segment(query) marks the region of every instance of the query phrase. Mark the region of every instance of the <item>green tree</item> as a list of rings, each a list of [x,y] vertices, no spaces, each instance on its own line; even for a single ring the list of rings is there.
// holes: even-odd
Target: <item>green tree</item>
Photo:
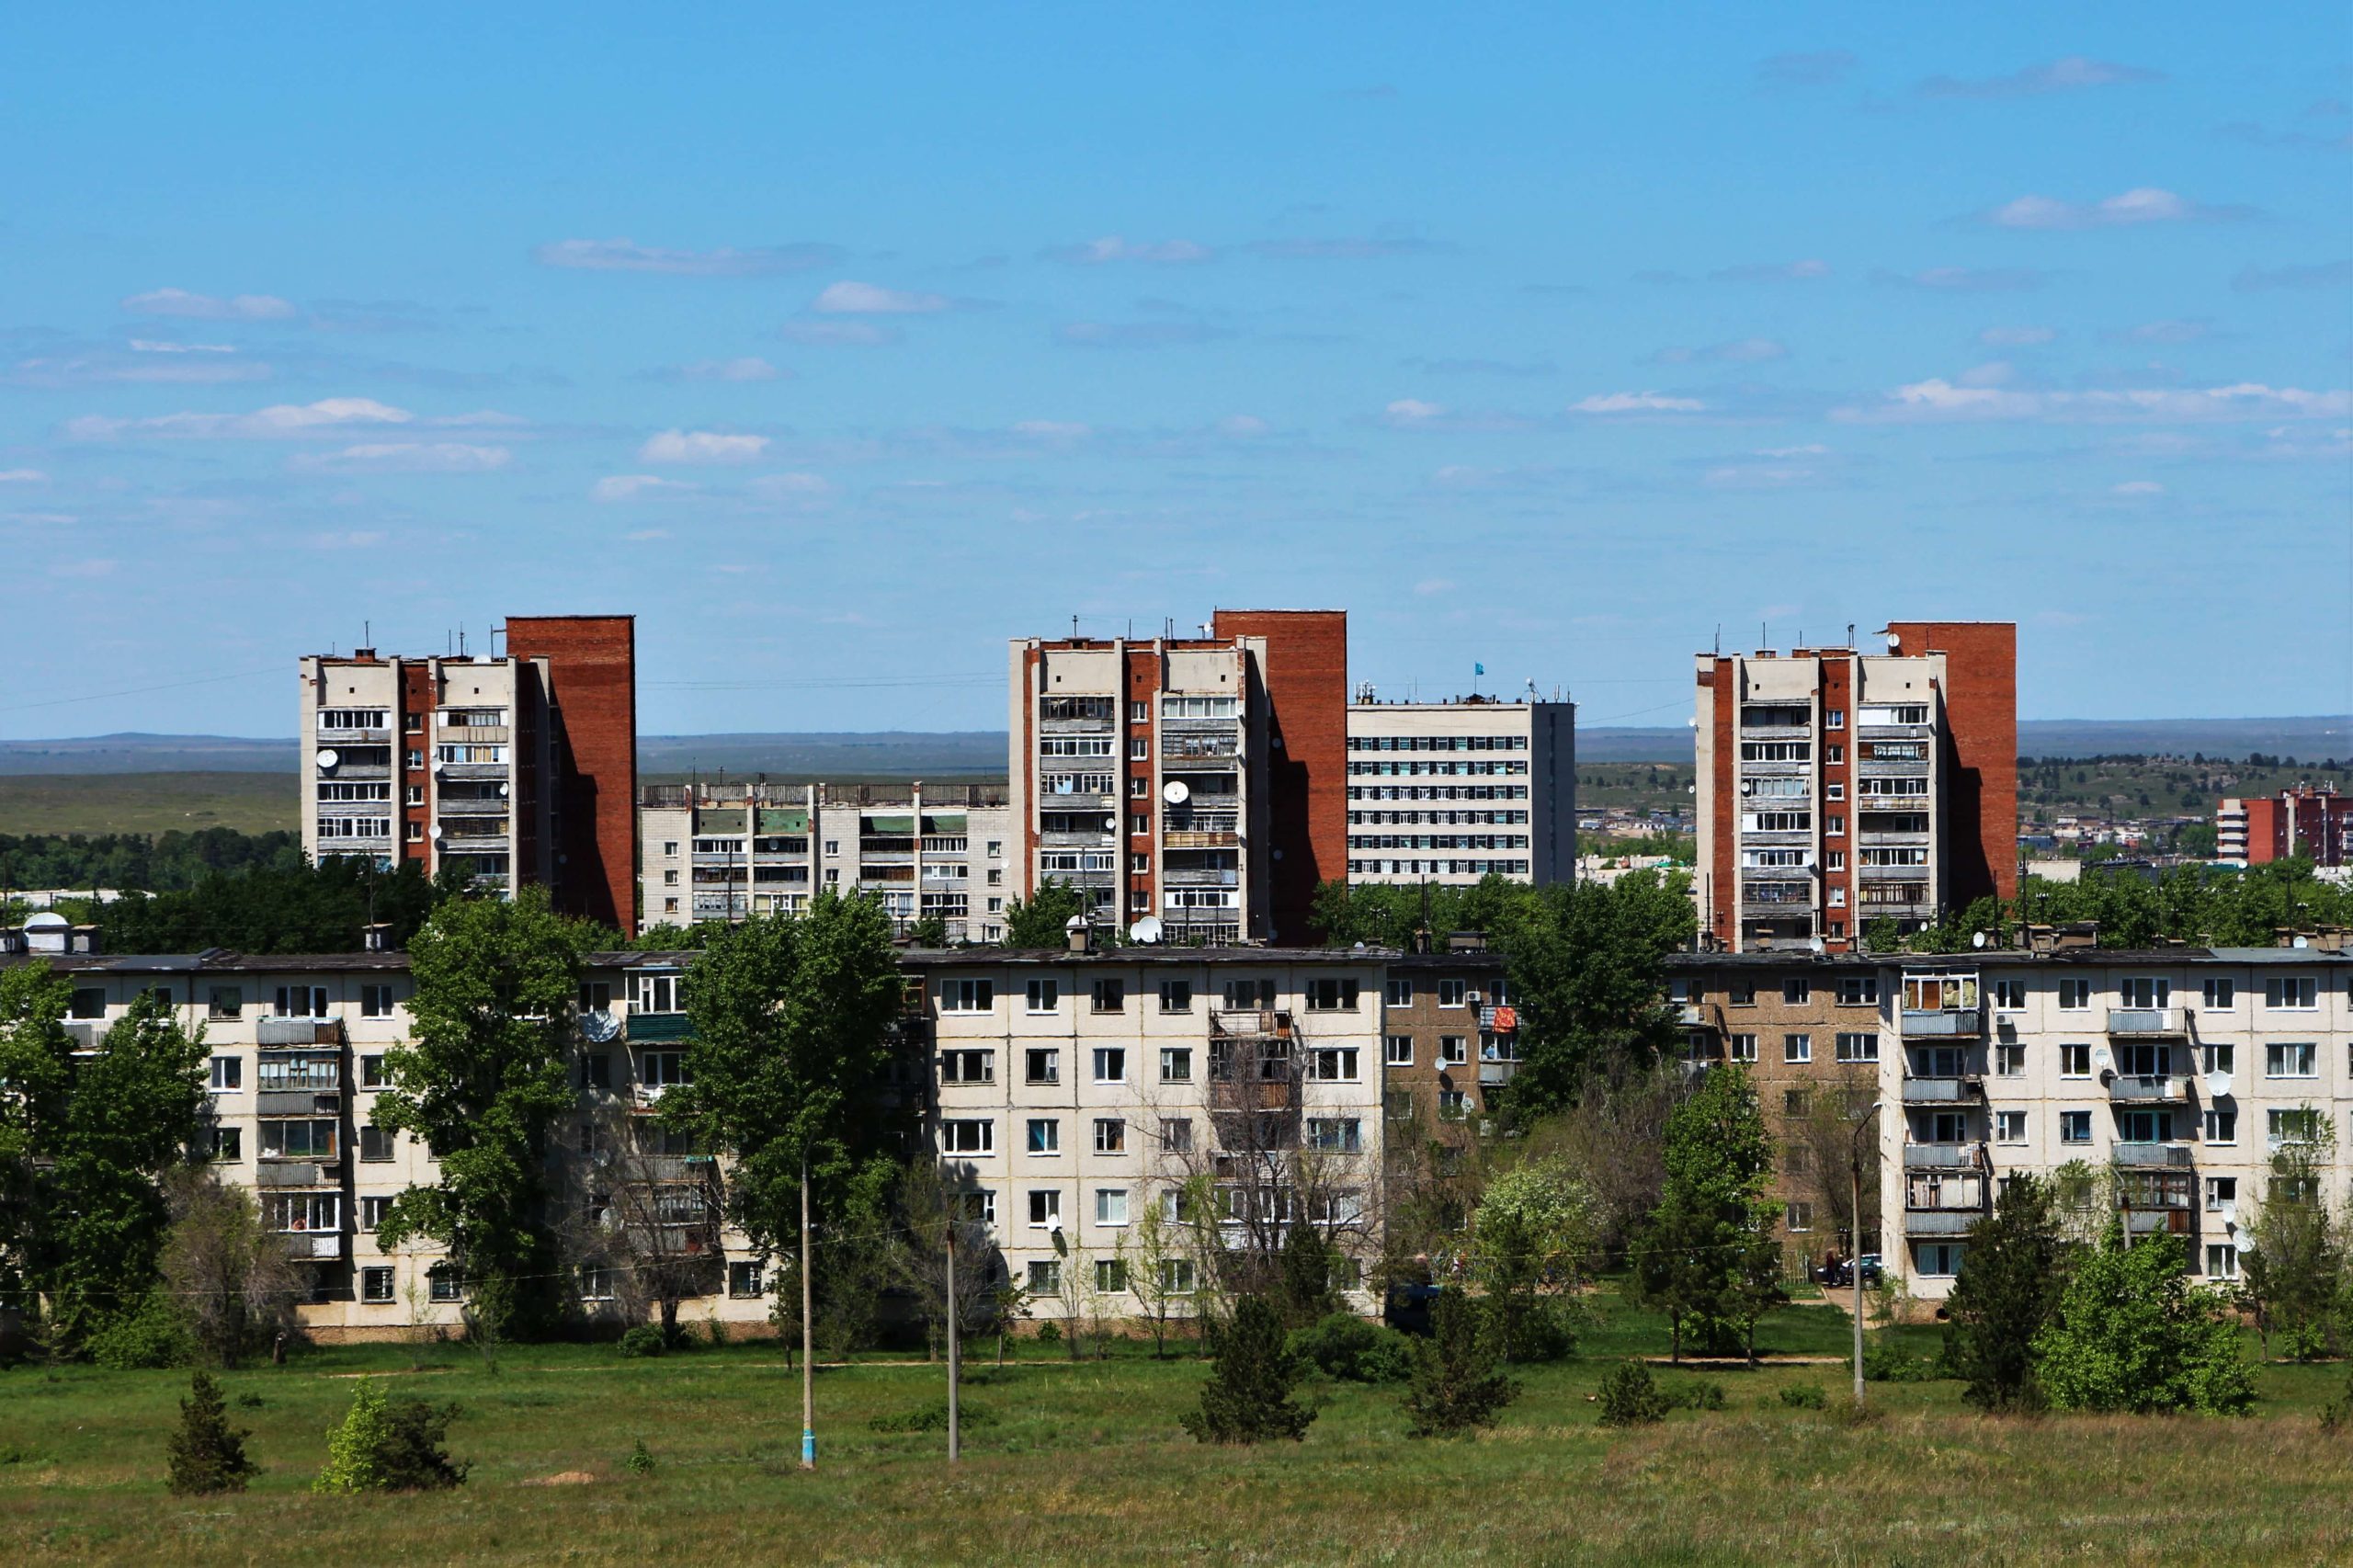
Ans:
[[[1605,1376],[1598,1390],[1599,1423],[1605,1426],[1621,1427],[1657,1424],[1669,1407],[1667,1400],[1658,1387],[1646,1364],[1639,1358],[1629,1358],[1614,1366]]]
[[[1670,1322],[1673,1357],[1678,1360],[1688,1333],[1711,1352],[1728,1352],[1745,1342],[1753,1362],[1755,1323],[1778,1293],[1778,1249],[1771,1233],[1782,1206],[1766,1196],[1772,1174],[1771,1151],[1757,1097],[1744,1071],[1735,1066],[1711,1070],[1693,1095],[1672,1111],[1665,1129],[1665,1184],[1660,1202],[1631,1248],[1636,1297],[1666,1312]],[[1773,1279],[1766,1279],[1768,1255]]]
[[[250,1432],[231,1426],[225,1416],[225,1404],[215,1380],[200,1369],[192,1375],[190,1396],[179,1402],[181,1423],[167,1443],[167,1485],[174,1495],[201,1495],[244,1490],[248,1479],[260,1470],[246,1455],[243,1443]]]
[[[168,1291],[203,1351],[222,1367],[234,1369],[244,1355],[261,1350],[295,1324],[294,1304],[304,1283],[290,1257],[285,1238],[267,1229],[251,1192],[222,1183],[208,1166],[189,1166],[172,1172],[165,1181],[172,1221],[162,1249],[161,1272]]]
[[[1295,1403],[1289,1396],[1299,1374],[1277,1309],[1261,1296],[1246,1294],[1237,1298],[1228,1320],[1218,1329],[1212,1373],[1201,1391],[1199,1408],[1180,1418],[1184,1429],[1203,1443],[1250,1444],[1278,1438],[1302,1440],[1316,1412]]]
[[[2251,1370],[2239,1346],[2237,1327],[2215,1295],[2195,1289],[2185,1276],[2185,1243],[2164,1233],[2129,1243],[2113,1219],[2097,1246],[2080,1259],[2062,1296],[2056,1318],[2032,1342],[2037,1375],[2051,1404],[2057,1409],[2092,1412],[2245,1414],[2255,1399]]]
[[[1944,1339],[1946,1360],[1964,1380],[1964,1399],[1981,1410],[1997,1413],[2040,1409],[2043,1396],[2035,1374],[2033,1342],[2056,1316],[2063,1287],[2066,1253],[2051,1187],[2032,1176],[2019,1175],[2007,1181],[1993,1214],[1973,1225],[1967,1239],[1966,1264],[1949,1298]]]
[[[1066,946],[1066,926],[1071,918],[1086,916],[1090,909],[1085,895],[1074,885],[1051,877],[1043,879],[1029,899],[1009,898],[1005,907],[1003,946],[1015,949],[1060,949]]]
[[[472,1299],[472,1312],[488,1335],[504,1337],[510,1321],[523,1330],[545,1331],[566,1307],[557,1285],[562,1253],[550,1213],[545,1178],[550,1128],[574,1103],[566,1071],[584,952],[579,928],[552,913],[543,890],[526,887],[513,902],[487,898],[451,900],[438,910],[412,944],[412,1042],[386,1053],[392,1086],[376,1103],[378,1123],[417,1135],[439,1165],[438,1185],[409,1187],[395,1198],[379,1234],[387,1248],[421,1234],[442,1242]]]
[[[346,1494],[379,1491],[414,1491],[452,1488],[463,1483],[470,1466],[451,1460],[443,1445],[448,1428],[460,1412],[455,1403],[437,1407],[416,1398],[390,1399],[374,1378],[362,1378],[355,1389],[353,1403],[344,1418],[329,1433],[329,1460],[311,1486],[315,1494]]]
[[[1432,1310],[1432,1339],[1417,1344],[1415,1369],[1403,1402],[1413,1437],[1456,1436],[1493,1424],[1500,1411],[1517,1396],[1518,1388],[1500,1368],[1491,1335],[1483,1332],[1482,1314],[1460,1290],[1442,1290]]]
[[[1334,1251],[1313,1222],[1294,1222],[1286,1233],[1278,1273],[1280,1309],[1287,1328],[1305,1327],[1341,1309],[1343,1302],[1334,1281]]]
[[[1558,1155],[1525,1159],[1490,1183],[1472,1220],[1476,1271],[1484,1287],[1492,1334],[1505,1359],[1511,1361],[1548,1360],[1566,1353],[1574,1342],[1562,1292],[1572,1289],[1586,1276],[1600,1223],[1600,1204],[1589,1187]]]
[[[2286,1356],[2307,1361],[2339,1346],[2338,1316],[2345,1301],[2346,1256],[2342,1220],[2328,1202],[2326,1181],[2334,1167],[2334,1132],[2325,1115],[2307,1105],[2294,1114],[2304,1135],[2283,1140],[2272,1153],[2263,1200],[2248,1222],[2242,1250],[2242,1295],[2254,1311],[2267,1357],[2276,1335]]]
[[[1665,1001],[1665,959],[1690,941],[1695,920],[1686,876],[1678,872],[1664,879],[1649,871],[1631,873],[1611,884],[1563,881],[1536,891],[1499,933],[1519,1018],[1520,1067],[1502,1097],[1502,1109],[1523,1122],[1572,1106],[1595,1080],[1655,1061],[1680,1039],[1673,1013]]]

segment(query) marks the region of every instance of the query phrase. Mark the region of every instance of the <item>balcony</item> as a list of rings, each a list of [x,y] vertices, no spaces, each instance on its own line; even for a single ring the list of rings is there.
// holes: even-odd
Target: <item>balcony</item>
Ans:
[[[1869,740],[1923,740],[1934,738],[1935,726],[1926,723],[1857,723],[1855,733],[1859,738]]]
[[[1744,724],[1738,726],[1738,735],[1744,741],[1806,741],[1813,738],[1813,728],[1809,724]]]
[[[692,1033],[688,1015],[682,1013],[645,1013],[632,1012],[627,1019],[627,1036],[631,1042],[662,1042],[682,1040],[691,1038]]]
[[[335,780],[354,781],[388,780],[391,777],[390,763],[357,763],[346,761],[324,776]]]
[[[1057,848],[1092,848],[1108,850],[1116,847],[1116,832],[1108,830],[1068,831],[1058,830],[1042,832],[1040,835],[1040,846]]]
[[[2117,1166],[2133,1169],[2187,1167],[2194,1163],[2194,1149],[2185,1144],[2143,1142],[2120,1142],[2112,1146],[2111,1160]]]
[[[454,744],[510,744],[511,729],[505,725],[453,725],[445,722],[436,727],[442,740]]]
[[[2128,1233],[2135,1237],[2161,1233],[2187,1236],[2196,1233],[2195,1212],[2186,1207],[2169,1207],[2154,1209],[2134,1208],[2126,1210],[2124,1214]]]
[[[1901,1013],[1901,1032],[1904,1038],[1972,1038],[1982,1033],[1982,1011],[1976,1007],[1935,1009],[1904,1009]]]
[[[452,781],[473,780],[506,780],[510,775],[510,765],[504,762],[448,762],[436,760],[431,767],[436,778]]]
[[[1907,1210],[1904,1220],[1906,1236],[1963,1236],[1985,1216],[1983,1208],[1972,1209]]]
[[[1245,754],[1238,741],[1229,738],[1203,737],[1196,739],[1165,734],[1159,754],[1165,763],[1183,765],[1207,765],[1218,767],[1232,767],[1242,763]]]
[[[328,727],[323,724],[316,730],[319,744],[332,748],[358,744],[389,744],[392,733],[389,724],[361,727]]]
[[[340,1258],[342,1251],[342,1237],[339,1232],[307,1231],[297,1233],[281,1233],[290,1256],[299,1260],[331,1260]]]
[[[1288,1011],[1269,1009],[1212,1009],[1210,1016],[1211,1036],[1222,1038],[1288,1038],[1291,1031],[1291,1017]]]
[[[2186,1011],[2178,1007],[2109,1008],[2107,1032],[2112,1037],[2153,1039],[2173,1039],[2187,1038]]]
[[[340,1185],[340,1162],[336,1160],[275,1159],[264,1157],[256,1165],[256,1185],[267,1188],[302,1188],[335,1187]]]
[[[1168,886],[1213,887],[1238,887],[1238,870],[1229,868],[1192,868],[1163,866],[1162,881]]]
[[[1754,760],[1743,758],[1736,765],[1742,777],[1769,777],[1811,776],[1816,764],[1811,759],[1783,759]]]
[[[300,1117],[334,1116],[339,1113],[341,1097],[338,1090],[304,1088],[258,1092],[256,1096],[255,1114],[265,1117]]]
[[[1479,1063],[1479,1082],[1483,1085],[1499,1085],[1510,1083],[1516,1075],[1519,1063],[1516,1061],[1483,1061]]]
[[[324,1045],[341,1045],[343,1038],[340,1020],[326,1018],[267,1017],[256,1020],[256,1043],[263,1047]]]
[[[1906,1076],[1902,1085],[1902,1102],[1907,1105],[1948,1104],[1984,1099],[1984,1089],[1982,1076],[1971,1074],[1959,1076]]]
[[[691,857],[691,865],[698,867],[731,867],[739,868],[745,863],[747,858],[744,850],[739,848],[722,851],[695,851]]]
[[[1979,1170],[1984,1166],[1984,1145],[1978,1142],[1951,1143],[1907,1143],[1903,1150],[1904,1168],[1916,1170]]]
[[[2187,1077],[2164,1074],[2122,1074],[2112,1079],[2109,1085],[2111,1103],[2122,1105],[2143,1104],[2187,1104],[2190,1097],[2190,1084]]]

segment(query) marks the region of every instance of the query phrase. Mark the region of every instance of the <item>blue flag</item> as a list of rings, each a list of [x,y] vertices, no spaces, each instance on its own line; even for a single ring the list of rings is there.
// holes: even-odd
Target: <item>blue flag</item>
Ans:
[[[1482,676],[1485,673],[1483,664],[1474,662],[1474,676]]]

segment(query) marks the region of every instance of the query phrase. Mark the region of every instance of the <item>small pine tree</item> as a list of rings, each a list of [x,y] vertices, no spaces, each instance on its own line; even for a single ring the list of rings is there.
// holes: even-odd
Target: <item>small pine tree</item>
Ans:
[[[168,1487],[174,1495],[199,1495],[244,1490],[248,1479],[260,1470],[244,1453],[244,1439],[250,1432],[228,1426],[223,1398],[213,1378],[200,1370],[193,1374],[189,1398],[180,1401],[181,1425],[168,1442]]]
[[[1252,1293],[1237,1298],[1230,1319],[1219,1332],[1212,1373],[1201,1390],[1199,1409],[1182,1417],[1181,1425],[1200,1442],[1249,1444],[1282,1437],[1301,1441],[1315,1413],[1292,1403],[1288,1397],[1297,1375],[1279,1313],[1266,1300]]]
[[[632,1452],[625,1459],[624,1465],[629,1473],[641,1476],[652,1474],[656,1468],[656,1461],[641,1436],[636,1437]]]
[[[1298,1223],[1291,1225],[1279,1256],[1279,1279],[1283,1314],[1289,1327],[1303,1328],[1344,1309],[1338,1291],[1334,1287],[1332,1249],[1312,1223]]]
[[[2343,1392],[2325,1405],[2319,1418],[2320,1430],[2324,1433],[2334,1437],[2353,1426],[2353,1373],[2349,1373]]]
[[[1605,1377],[1599,1390],[1600,1425],[1621,1427],[1654,1424],[1661,1420],[1669,1405],[1658,1388],[1646,1364],[1639,1358],[1630,1358],[1611,1369]]]
[[[1972,1226],[1968,1238],[1968,1266],[1952,1290],[1944,1335],[1945,1363],[1964,1380],[1963,1399],[1983,1411],[1997,1413],[2040,1409],[2044,1400],[2032,1357],[2035,1339],[2056,1315],[2063,1286],[2066,1246],[2049,1185],[2030,1176],[2018,1176],[2006,1187],[1994,1214]]]
[[[444,1489],[463,1483],[469,1466],[452,1461],[442,1446],[448,1427],[460,1413],[455,1403],[436,1407],[415,1398],[391,1402],[373,1379],[363,1379],[356,1389],[352,1407],[329,1435],[329,1460],[313,1484],[313,1492],[324,1494]]]
[[[361,1379],[355,1389],[353,1403],[342,1420],[329,1432],[328,1462],[313,1483],[312,1492],[322,1494],[353,1494],[383,1488],[381,1457],[387,1424],[385,1393],[373,1379]]]
[[[1417,1347],[1417,1363],[1403,1403],[1412,1421],[1410,1436],[1457,1436],[1493,1423],[1501,1410],[1518,1395],[1518,1388],[1499,1368],[1492,1335],[1481,1333],[1481,1313],[1460,1291],[1441,1292],[1433,1310],[1433,1340]]]

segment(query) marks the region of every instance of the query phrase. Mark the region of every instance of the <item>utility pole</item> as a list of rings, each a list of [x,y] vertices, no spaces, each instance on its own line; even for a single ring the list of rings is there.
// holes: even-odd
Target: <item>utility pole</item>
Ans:
[[[951,1207],[946,1228],[946,1290],[948,1329],[948,1460],[952,1465],[961,1461],[961,1443],[959,1393],[961,1380],[961,1314],[956,1284],[956,1242],[957,1221]]]
[[[813,1471],[816,1468],[815,1437],[813,1427],[813,1348],[809,1193],[806,1153],[801,1162],[801,1258],[803,1429],[801,1438],[801,1469]]]
[[[1850,1230],[1849,1266],[1852,1286],[1853,1328],[1853,1399],[1859,1409],[1865,1399],[1863,1362],[1864,1347],[1862,1276],[1859,1247],[1861,1230],[1860,1187],[1860,1146],[1862,1131],[1870,1125],[1872,1117],[1883,1108],[1884,1101],[1874,1101],[1859,1119],[1850,1142]]]

